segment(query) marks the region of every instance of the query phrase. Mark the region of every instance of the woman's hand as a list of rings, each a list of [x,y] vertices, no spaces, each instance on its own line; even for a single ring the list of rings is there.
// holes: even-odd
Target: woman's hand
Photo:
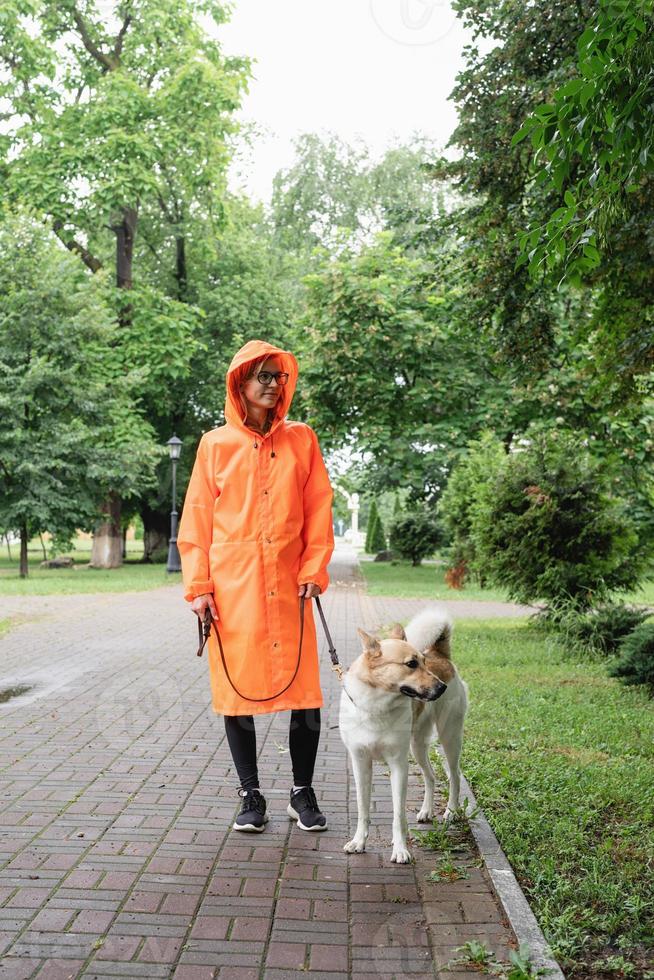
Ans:
[[[196,597],[191,603],[191,608],[201,620],[204,620],[206,609],[209,608],[213,619],[218,620],[219,618],[212,593],[208,593]]]
[[[321,593],[320,587],[314,583],[310,582],[300,586],[299,589],[298,595],[307,598],[311,598],[317,596]]]

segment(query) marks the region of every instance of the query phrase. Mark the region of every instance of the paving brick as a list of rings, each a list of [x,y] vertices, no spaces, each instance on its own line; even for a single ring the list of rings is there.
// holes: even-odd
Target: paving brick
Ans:
[[[37,980],[75,980],[79,975],[84,962],[82,959],[78,960],[69,959],[65,960],[59,959],[50,959],[45,961],[37,975]]]
[[[92,933],[99,936],[103,935],[109,928],[115,916],[114,912],[90,910],[81,910],[74,922],[74,931],[81,933]]]
[[[213,967],[207,966],[197,966],[179,965],[174,973],[174,980],[213,980],[216,975],[216,971]],[[253,980],[258,980],[258,971],[252,971]],[[233,970],[232,975],[234,976]]]
[[[347,973],[348,967],[348,949],[347,944],[340,946],[315,944],[310,947],[310,969],[313,971],[317,970],[330,971],[339,971]]]
[[[124,907],[130,911],[138,912],[156,912],[164,900],[162,894],[155,892],[134,891],[131,895],[129,895]]]
[[[34,959],[19,957],[11,957],[7,956],[2,959],[2,972],[0,975],[3,980],[28,980],[34,973],[42,961]]]
[[[225,940],[231,920],[229,917],[202,915],[197,918],[194,923],[191,932],[191,938],[198,939]],[[268,922],[267,918],[262,920],[267,928]]]
[[[96,959],[103,960],[116,960],[120,961],[131,960],[139,946],[141,942],[140,937],[110,934],[105,939],[102,945],[97,951],[95,955]]]
[[[267,950],[266,963],[266,969],[277,967],[288,969],[302,970],[305,964],[306,958],[306,945],[302,943],[271,942]]]
[[[179,951],[181,947],[181,941],[176,939],[164,938],[151,936],[146,938],[138,955],[138,960],[146,962],[172,964],[176,962]]]
[[[52,908],[43,908],[30,923],[30,929],[38,931],[46,931],[51,930],[57,932],[63,931],[66,926],[75,914],[73,910],[69,910]]]

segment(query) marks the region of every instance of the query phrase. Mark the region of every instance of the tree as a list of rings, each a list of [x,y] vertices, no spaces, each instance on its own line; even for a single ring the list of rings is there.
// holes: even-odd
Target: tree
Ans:
[[[379,516],[377,506],[376,500],[373,498],[370,505],[366,529],[366,535],[364,549],[366,553],[372,553],[372,542],[373,530]]]
[[[101,276],[93,280],[46,229],[24,215],[5,216],[0,228],[0,521],[3,530],[20,532],[20,576],[28,575],[27,544],[30,537],[47,530],[60,539],[71,536],[78,527],[89,528],[98,517],[100,502],[111,489],[127,498],[141,491],[153,478],[159,448],[152,442],[152,431],[138,409],[136,391],[141,379],[137,371],[125,371],[116,354],[115,341],[117,329],[102,290]]]
[[[371,531],[370,548],[370,552],[376,554],[386,549],[386,536],[382,521],[378,511]]]
[[[507,392],[490,376],[476,330],[451,315],[457,289],[433,283],[433,264],[421,254],[407,254],[405,247],[393,244],[393,232],[381,232],[372,245],[355,252],[348,250],[335,257],[325,255],[321,267],[305,278],[308,290],[301,345],[304,383],[299,402],[306,406],[307,420],[319,428],[326,446],[348,444],[370,454],[374,462],[368,487],[377,491],[407,485],[415,499],[439,494],[453,457],[507,399]]]
[[[443,207],[444,190],[435,187],[427,174],[427,164],[434,152],[432,142],[416,135],[408,146],[397,145],[389,149],[379,161],[372,160],[367,146],[360,141],[352,145],[331,134],[323,139],[314,134],[302,134],[295,142],[295,161],[287,170],[278,172],[274,179],[271,212],[276,238],[282,247],[306,255],[316,246],[337,250],[343,240],[361,245],[370,242],[374,234],[381,230],[395,230],[397,238],[410,242],[419,229],[430,222]]]
[[[28,201],[35,210],[46,215],[59,239],[95,274],[102,268],[114,271],[116,290],[113,297],[121,333],[116,339],[144,369],[143,388],[156,401],[165,372],[171,380],[180,378],[197,348],[193,335],[198,316],[186,304],[186,240],[194,208],[218,218],[228,159],[227,140],[236,129],[232,118],[249,71],[245,59],[224,57],[220,45],[201,24],[203,17],[216,25],[225,20],[225,7],[216,0],[134,0],[104,4],[101,17],[91,0],[47,1],[36,6],[12,0],[4,5],[0,28],[0,96],[8,103],[11,128],[4,140],[3,183],[9,200]],[[172,247],[174,295],[150,288],[134,277],[138,230],[143,229],[148,248]],[[105,551],[109,565],[120,562],[120,497],[114,489],[107,498],[107,520],[93,545],[96,559]]]

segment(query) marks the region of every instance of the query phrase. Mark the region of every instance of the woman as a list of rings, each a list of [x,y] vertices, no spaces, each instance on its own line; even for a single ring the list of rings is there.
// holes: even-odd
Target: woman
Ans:
[[[201,619],[208,607],[220,632],[227,674],[213,627],[209,639],[209,664],[213,709],[224,716],[226,735],[240,782],[241,809],[233,825],[236,830],[262,832],[268,819],[258,777],[254,715],[291,709],[289,744],[294,780],[287,811],[304,831],[322,831],[328,827],[311,785],[320,732],[320,709],[323,705],[312,603],[305,602],[304,627],[300,657],[300,595],[308,599],[325,591],[328,584],[327,566],[334,546],[331,506],[333,494],[315,433],[308,425],[286,419],[297,383],[298,365],[293,354],[263,341],[252,339],[233,358],[226,375],[225,424],[202,435],[187,491],[178,536],[186,598]]]

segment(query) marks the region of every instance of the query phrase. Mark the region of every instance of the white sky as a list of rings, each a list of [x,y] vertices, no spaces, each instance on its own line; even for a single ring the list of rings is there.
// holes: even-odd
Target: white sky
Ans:
[[[463,66],[462,47],[470,39],[446,0],[235,0],[232,21],[218,29],[225,53],[246,55],[255,59],[249,93],[245,97],[239,119],[262,130],[248,155],[235,160],[230,173],[230,187],[243,189],[251,197],[269,202],[274,173],[293,163],[293,138],[304,132],[333,132],[349,141],[361,136],[377,157],[393,142],[408,141],[416,131],[435,140],[442,149],[456,124],[455,106],[446,99],[454,85],[456,73]]]

